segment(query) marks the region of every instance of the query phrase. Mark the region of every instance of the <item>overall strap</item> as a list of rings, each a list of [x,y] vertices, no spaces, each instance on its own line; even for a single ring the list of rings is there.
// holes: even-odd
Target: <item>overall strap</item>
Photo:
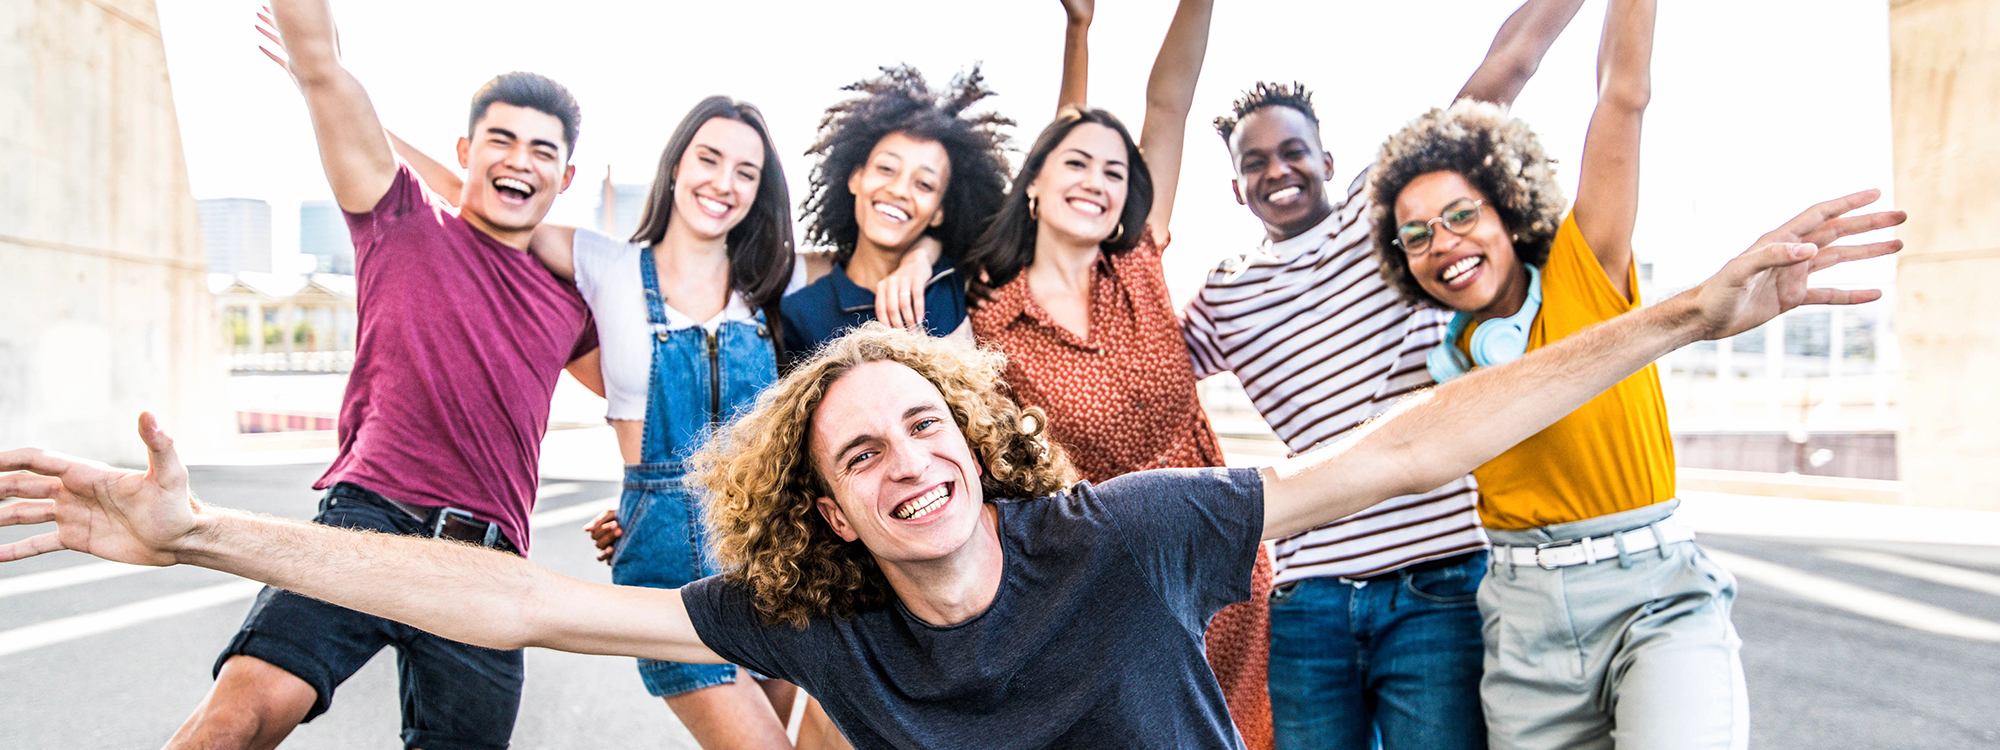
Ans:
[[[663,330],[668,323],[664,308],[664,296],[660,291],[656,267],[654,247],[649,245],[643,248],[639,262],[645,290],[649,322],[655,335]]]

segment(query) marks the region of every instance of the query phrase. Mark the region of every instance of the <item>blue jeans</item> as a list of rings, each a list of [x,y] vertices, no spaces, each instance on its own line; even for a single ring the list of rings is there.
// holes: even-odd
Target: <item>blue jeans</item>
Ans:
[[[614,583],[659,588],[677,588],[718,571],[709,554],[701,514],[702,495],[687,486],[686,463],[628,464],[619,514],[625,532],[618,542],[611,563]],[[655,697],[671,697],[708,687],[735,682],[736,666],[728,664],[688,664],[640,658],[637,666],[648,692]]]
[[[1414,572],[1405,570],[1367,581],[1350,582],[1337,578],[1311,578],[1280,586],[1271,596],[1271,647],[1269,681],[1276,745],[1281,750],[1306,749],[1364,750],[1379,745],[1387,750],[1486,748],[1486,734],[1479,696],[1483,651],[1477,593],[1488,560],[1483,550],[1445,567]]]

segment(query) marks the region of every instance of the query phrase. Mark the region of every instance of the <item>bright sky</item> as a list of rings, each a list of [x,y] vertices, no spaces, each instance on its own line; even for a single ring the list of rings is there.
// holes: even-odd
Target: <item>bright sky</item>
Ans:
[[[367,87],[387,127],[441,158],[464,129],[472,90],[499,71],[544,72],[573,89],[584,107],[575,184],[552,210],[552,220],[588,224],[606,168],[621,182],[645,182],[671,129],[695,100],[718,92],[756,103],[771,121],[795,200],[803,197],[812,162],[803,156],[825,107],[845,97],[838,87],[871,74],[876,66],[908,61],[939,82],[981,61],[994,91],[992,107],[1018,121],[1016,147],[1024,147],[1053,114],[1064,16],[1058,2],[951,3],[811,1],[708,3],[335,0],[347,65]],[[1643,153],[1642,205],[1635,245],[1663,288],[1698,282],[1756,237],[1814,202],[1868,187],[1892,187],[1887,12],[1882,0],[1679,0],[1661,3]],[[1477,65],[1515,0],[1221,0],[1197,97],[1167,263],[1169,280],[1182,299],[1218,259],[1254,246],[1261,227],[1230,195],[1228,154],[1207,123],[1255,80],[1300,80],[1313,89],[1341,191],[1391,132],[1429,107],[1444,104]],[[328,197],[301,99],[282,72],[256,51],[255,0],[158,0],[194,196],[255,197],[273,202],[275,244],[281,257],[296,249],[297,201]],[[1594,60],[1605,0],[1589,0],[1514,107],[1540,133],[1572,192],[1587,119],[1594,104]],[[1104,1],[1093,26],[1091,99],[1137,127],[1143,116],[1143,87],[1174,5],[1168,0]],[[1866,263],[1828,281],[1880,284],[1893,277],[1893,260]]]

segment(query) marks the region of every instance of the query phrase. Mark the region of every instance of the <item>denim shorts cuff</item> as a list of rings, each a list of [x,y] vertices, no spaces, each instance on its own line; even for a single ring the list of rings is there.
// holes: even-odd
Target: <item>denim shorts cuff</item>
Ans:
[[[737,666],[730,664],[694,664],[638,659],[638,669],[650,695],[664,698],[671,697],[701,689],[736,682]]]
[[[294,676],[308,684],[315,692],[315,701],[300,722],[306,724],[329,709],[333,682],[329,668],[316,657],[313,650],[283,638],[249,628],[240,630],[217,659],[212,670],[212,678],[218,677],[227,660],[239,655],[260,659]]]

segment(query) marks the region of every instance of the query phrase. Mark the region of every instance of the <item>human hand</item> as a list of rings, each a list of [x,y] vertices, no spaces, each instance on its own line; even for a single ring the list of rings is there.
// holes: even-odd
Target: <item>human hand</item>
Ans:
[[[1808,274],[1844,262],[1888,255],[1903,249],[1900,239],[1850,246],[1828,246],[1833,242],[1849,236],[1902,224],[1908,216],[1899,210],[1852,216],[1845,215],[1880,198],[1880,191],[1871,189],[1815,205],[1757,240],[1754,245],[1693,291],[1703,338],[1719,339],[1747,331],[1801,304],[1859,304],[1881,298],[1879,289],[1843,290],[1807,287]]]
[[[199,505],[188,491],[188,476],[174,449],[173,443],[149,412],[139,416],[139,433],[149,450],[149,470],[142,472],[119,469],[95,462],[29,448],[0,452],[0,472],[14,472],[0,475],[0,498],[25,498],[0,507],[0,527],[54,522],[57,529],[0,547],[0,563],[65,549],[87,553],[110,561],[163,567],[178,562],[175,552],[195,530]]]
[[[284,53],[284,44],[282,38],[277,34],[275,22],[271,19],[271,10],[267,7],[262,7],[256,15],[257,21],[255,28],[257,32],[267,38],[276,51],[259,43],[257,49],[289,74],[289,66]]]
[[[623,531],[617,519],[615,510],[607,509],[583,528],[591,537],[594,544],[598,548],[597,560],[609,564],[615,549],[616,542],[622,537]]]
[[[907,252],[895,271],[877,283],[875,289],[875,310],[877,319],[892,327],[921,331],[925,318],[925,297],[933,263],[942,251],[941,242],[926,234]]]
[[[1061,0],[1067,16],[1069,23],[1073,25],[1089,26],[1094,16],[1094,0]]]

